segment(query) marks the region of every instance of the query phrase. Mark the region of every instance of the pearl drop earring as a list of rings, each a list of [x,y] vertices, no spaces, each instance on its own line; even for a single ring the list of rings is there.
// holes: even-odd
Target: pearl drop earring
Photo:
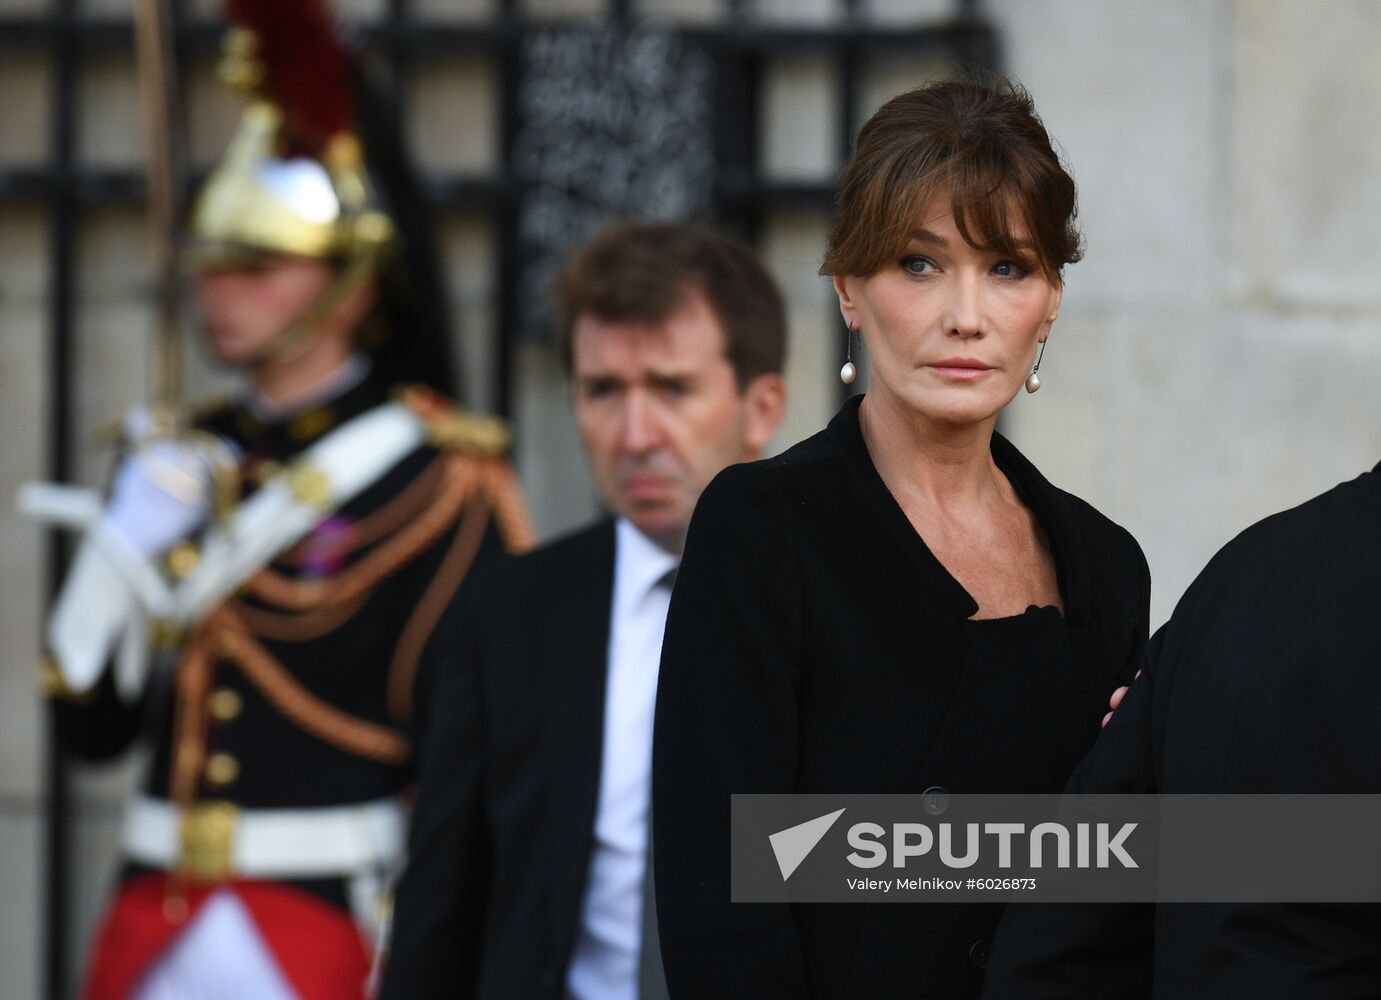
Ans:
[[[857,369],[851,358],[853,335],[856,329],[851,325],[847,328],[846,337],[846,361],[840,371],[840,379],[846,385],[852,385],[857,377]]]
[[[1041,386],[1041,380],[1038,373],[1045,345],[1045,341],[1041,341],[1038,356],[1034,366],[1025,383],[1025,387],[1028,394],[1037,392]]]

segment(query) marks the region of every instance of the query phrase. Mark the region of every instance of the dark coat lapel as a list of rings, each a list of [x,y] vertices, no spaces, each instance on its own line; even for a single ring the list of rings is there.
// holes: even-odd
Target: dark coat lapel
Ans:
[[[877,767],[873,777],[887,787],[900,787],[909,775],[920,773],[942,726],[968,653],[969,638],[964,621],[979,609],[973,599],[930,551],[877,471],[862,435],[858,414],[862,396],[849,398],[829,426],[829,433],[852,473],[848,481],[855,498],[849,505],[854,517],[868,518],[886,531],[877,540],[889,540],[892,552],[903,556],[910,571],[899,570],[914,595],[914,606],[923,609],[925,631],[916,644],[915,663],[923,687],[907,710],[907,727],[914,737],[903,744],[911,751],[898,753]],[[890,554],[880,551],[875,556],[885,566]]]
[[[829,426],[830,435],[851,469],[853,486],[865,499],[851,507],[869,511],[887,530],[898,550],[908,555],[919,588],[918,599],[927,610],[925,642],[917,661],[928,675],[929,696],[909,709],[911,725],[918,736],[914,756],[898,755],[893,764],[896,776],[923,772],[943,724],[971,647],[968,618],[979,610],[975,601],[926,546],[877,471],[863,439],[858,416],[862,396],[849,398]],[[1046,532],[1052,548],[1067,619],[1074,626],[1085,626],[1092,613],[1089,556],[1068,497],[1050,483],[1004,436],[994,433],[991,448],[994,459]]]
[[[1013,444],[1000,434],[994,433],[991,450],[995,460],[1046,533],[1055,561],[1060,592],[1065,604],[1065,617],[1073,626],[1084,627],[1093,613],[1092,568],[1091,559],[1069,496],[1053,486]]]
[[[572,549],[562,584],[547,593],[554,604],[545,620],[550,624],[539,642],[542,659],[544,727],[542,735],[548,782],[548,815],[545,841],[552,909],[549,923],[554,957],[563,969],[568,962],[589,862],[599,789],[610,619],[613,589],[615,532],[611,521],[593,530]]]

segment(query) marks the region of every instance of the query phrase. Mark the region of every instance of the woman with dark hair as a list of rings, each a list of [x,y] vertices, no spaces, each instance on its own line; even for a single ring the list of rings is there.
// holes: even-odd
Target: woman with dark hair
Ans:
[[[866,123],[841,180],[838,215],[822,270],[832,277],[846,326],[865,343],[872,366],[868,393],[850,398],[828,428],[774,459],[728,469],[703,494],[692,523],[666,630],[658,697],[654,764],[655,872],[665,968],[672,997],[976,997],[1001,904],[887,905],[734,904],[730,900],[729,800],[734,793],[1056,793],[1093,743],[1109,694],[1134,673],[1148,631],[1149,573],[1135,539],[1084,502],[1056,488],[994,428],[999,414],[1023,388],[1036,392],[1038,359],[1061,305],[1063,267],[1080,257],[1074,190],[1025,91],[1007,82],[946,81],[899,95]]]

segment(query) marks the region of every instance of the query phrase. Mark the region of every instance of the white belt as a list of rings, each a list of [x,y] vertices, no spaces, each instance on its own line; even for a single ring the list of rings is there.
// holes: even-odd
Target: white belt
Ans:
[[[140,796],[127,806],[122,843],[128,859],[165,870],[179,868],[208,878],[249,877],[274,878],[347,876],[371,869],[393,867],[402,860],[406,821],[401,802],[392,798],[351,806],[301,809],[240,809],[226,802],[203,802],[184,812],[166,800]]]

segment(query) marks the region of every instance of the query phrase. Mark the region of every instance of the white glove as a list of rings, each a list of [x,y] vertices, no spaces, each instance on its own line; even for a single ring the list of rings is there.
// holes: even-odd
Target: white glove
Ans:
[[[117,689],[128,700],[135,699],[143,687],[149,658],[148,617],[171,613],[176,603],[153,563],[177,543],[191,536],[207,522],[214,507],[216,470],[232,468],[237,458],[234,446],[210,435],[201,434],[175,439],[149,439],[128,456],[117,471],[110,500],[87,531],[50,616],[47,632],[49,646],[70,690],[84,692],[98,681],[112,654],[116,654]],[[127,431],[136,442],[147,434],[143,411],[133,410],[126,421]],[[61,494],[65,507],[78,508],[76,498]]]
[[[117,470],[110,499],[102,516],[105,526],[126,541],[133,550],[148,558],[157,558],[204,526],[214,509],[216,468],[235,463],[236,456],[232,445],[208,435],[188,438],[153,440],[131,453]]]

